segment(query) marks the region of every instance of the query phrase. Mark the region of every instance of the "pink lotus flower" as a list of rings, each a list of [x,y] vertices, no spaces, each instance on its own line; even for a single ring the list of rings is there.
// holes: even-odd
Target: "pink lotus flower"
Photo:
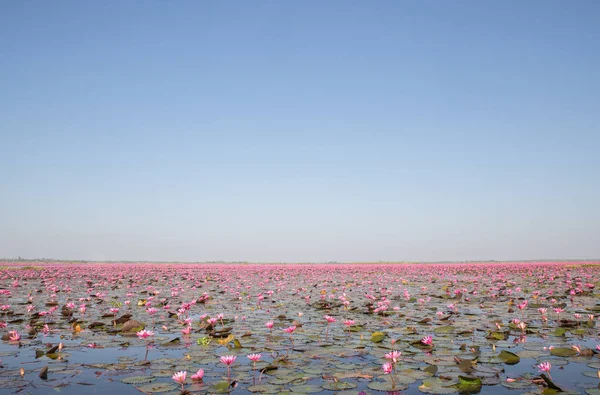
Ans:
[[[261,354],[250,354],[246,356],[252,361],[255,362],[261,361],[259,360],[263,357],[262,356]]]
[[[274,325],[274,322],[273,321],[269,321],[265,323],[265,325],[268,329],[272,329]]]
[[[227,366],[228,378],[228,382],[230,379],[230,368],[231,366],[235,361],[237,357],[232,355],[227,355],[229,356],[222,356],[220,357],[220,361]]]
[[[148,338],[154,335],[154,332],[147,330],[144,329],[136,333],[137,337],[140,339],[146,340]]]
[[[323,318],[327,321],[326,335],[326,339],[328,338],[328,334],[329,328],[332,323],[336,322],[336,320],[334,317],[327,315],[326,314]]]
[[[549,377],[550,376],[551,364],[550,362],[542,362],[537,366],[540,372],[543,372],[548,373]]]
[[[432,337],[431,335],[427,335],[421,339],[421,343],[428,346],[432,344]]]
[[[202,381],[204,376],[204,371],[203,369],[199,369],[196,373],[191,376],[191,379],[195,381]]]
[[[147,313],[152,316],[153,315],[157,312],[158,312],[158,309],[157,309],[153,307],[150,307],[146,309]]]
[[[384,372],[384,374],[388,374],[392,373],[393,369],[393,367],[391,363],[384,363],[382,366],[382,368]]]
[[[222,356],[220,357],[220,361],[224,364],[228,366],[230,366],[234,363],[237,358],[238,357],[231,355],[227,355],[229,356]]]
[[[20,334],[15,330],[11,331],[9,331],[9,335],[10,335],[9,339],[11,342],[15,342],[20,340],[21,338]]]
[[[191,333],[192,329],[191,325],[186,327],[181,330],[181,333],[185,335],[189,335]]]
[[[291,335],[296,329],[296,326],[292,326],[294,325],[291,326],[287,328],[285,328],[282,330],[289,334]]]
[[[176,382],[177,383],[181,384],[181,389],[183,392],[184,388],[184,384],[186,380],[187,375],[187,371],[179,371],[181,372],[177,372],[172,376],[172,380]]]
[[[385,354],[385,358],[391,360],[393,364],[397,363],[401,355],[401,352],[396,350],[393,350],[392,352]]]
[[[256,362],[260,361],[262,357],[263,356],[259,353],[260,354],[250,354],[246,356],[253,362],[253,370],[255,373],[256,369]]]

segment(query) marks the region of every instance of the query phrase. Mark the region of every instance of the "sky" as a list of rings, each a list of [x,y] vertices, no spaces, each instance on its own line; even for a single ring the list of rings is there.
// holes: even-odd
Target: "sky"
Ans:
[[[297,262],[486,260],[600,258],[600,2],[595,0],[419,1],[88,1],[25,1],[0,2],[0,257],[109,260]]]

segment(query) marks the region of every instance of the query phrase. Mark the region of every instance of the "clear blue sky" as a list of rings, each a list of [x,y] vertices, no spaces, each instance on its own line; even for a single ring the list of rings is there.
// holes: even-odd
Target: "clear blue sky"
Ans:
[[[46,257],[70,259],[308,261],[512,259],[600,257],[600,1],[161,1],[5,1],[0,3],[0,256]]]

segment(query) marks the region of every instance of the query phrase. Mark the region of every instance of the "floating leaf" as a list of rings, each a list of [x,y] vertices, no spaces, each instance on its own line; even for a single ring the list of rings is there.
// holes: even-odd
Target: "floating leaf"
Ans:
[[[322,385],[322,388],[328,390],[337,391],[351,389],[356,388],[357,385],[355,383],[340,381],[332,381],[334,382],[329,382]]]
[[[212,393],[229,393],[230,391],[230,383],[228,382],[220,382],[215,384],[211,387],[209,392]]]
[[[269,384],[278,385],[284,385],[290,383],[294,380],[294,379],[295,378],[287,376],[289,377],[277,377],[269,379],[268,382]]]
[[[280,392],[280,387],[274,385],[264,384],[260,384],[258,385],[254,385],[247,387],[247,390],[251,392],[262,393],[271,394],[275,394]],[[229,392],[228,389],[228,383],[220,383],[222,388],[224,388],[223,391],[225,391]],[[226,388],[224,384],[227,384]]]
[[[121,382],[127,384],[141,384],[154,382],[156,379],[156,377],[150,376],[133,376],[135,377],[130,377],[122,379]]]
[[[430,365],[425,368],[424,367],[424,371],[433,375],[435,375],[437,373],[438,369],[438,367],[434,365]]]
[[[148,393],[159,393],[171,391],[177,389],[178,387],[177,385],[170,383],[158,382],[156,383],[146,384],[138,387],[141,392]]]
[[[565,335],[567,331],[565,328],[562,327],[556,328],[552,336],[561,337],[565,336]]]
[[[145,326],[143,323],[136,320],[129,320],[123,324],[122,331],[123,332],[137,332],[142,330]]]
[[[419,391],[424,393],[431,394],[450,394],[458,392],[458,388],[444,385],[447,384],[438,379],[433,378],[433,379],[424,380],[422,384],[418,388]]]
[[[508,334],[507,334],[503,332],[492,332],[485,337],[488,339],[501,340],[505,340],[508,338]]]
[[[322,392],[322,388],[318,386],[312,385],[295,385],[290,387],[290,390],[293,392],[309,394],[312,393],[317,393]]]
[[[226,337],[221,339],[217,339],[217,343],[220,345],[226,345],[230,342],[234,340],[234,335],[230,334]]]
[[[379,343],[383,341],[385,339],[386,335],[385,333],[381,332],[373,332],[371,336],[371,341],[375,343]]]
[[[509,365],[511,365],[518,364],[520,361],[520,357],[517,355],[511,352],[504,350],[502,350],[498,356],[503,362]]]
[[[391,381],[373,381],[368,384],[367,387],[373,390],[378,391],[388,392],[391,391],[399,391],[404,390],[408,388],[408,386],[400,384],[392,384]]]
[[[577,355],[577,353],[574,349],[561,347],[555,347],[550,349],[550,353],[555,356],[564,357],[569,357]]]
[[[458,375],[459,383],[455,385],[458,390],[462,393],[476,393],[480,391],[482,386],[482,382],[480,378],[477,377],[459,376]]]
[[[446,334],[454,332],[456,328],[454,326],[448,325],[447,326],[443,326],[435,328],[434,331],[435,334]]]

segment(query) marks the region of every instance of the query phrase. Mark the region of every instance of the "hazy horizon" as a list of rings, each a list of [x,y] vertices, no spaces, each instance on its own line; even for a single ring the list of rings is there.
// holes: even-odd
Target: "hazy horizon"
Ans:
[[[383,1],[369,2],[145,2],[5,2],[0,4],[0,109],[0,256],[122,261],[250,261],[259,262],[535,260],[540,259],[592,259],[600,256],[600,71],[600,2],[588,0],[573,2]]]
[[[98,260],[74,259],[34,258],[16,257],[14,258],[0,258],[0,263],[13,262],[36,262],[40,263],[49,262],[59,263],[63,262],[68,263],[76,263],[80,262],[87,263],[134,263],[167,264],[226,264],[257,265],[266,264],[270,265],[287,264],[314,264],[318,265],[323,264],[369,264],[440,264],[481,263],[485,264],[490,263],[568,263],[574,262],[600,264],[600,258],[574,259],[554,259],[544,258],[525,260],[503,260],[485,259],[463,260],[454,261],[450,260],[430,261],[402,261],[398,260],[394,261],[227,261],[223,260],[193,261],[167,261],[145,260]]]

